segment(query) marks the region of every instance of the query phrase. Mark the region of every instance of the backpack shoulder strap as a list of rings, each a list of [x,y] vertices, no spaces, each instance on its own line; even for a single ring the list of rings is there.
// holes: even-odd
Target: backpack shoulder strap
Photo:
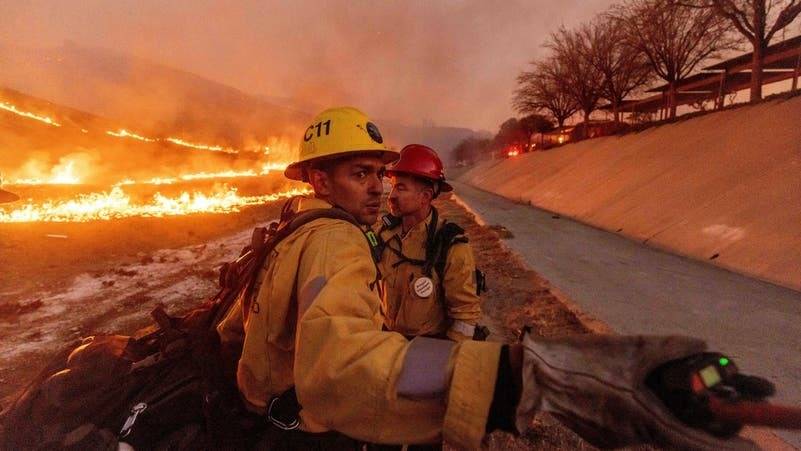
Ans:
[[[318,219],[326,218],[344,221],[354,225],[366,238],[375,265],[378,242],[372,231],[364,232],[354,216],[339,208],[323,208],[294,212],[289,209],[289,200],[285,205],[281,215],[281,219],[277,225],[268,228],[260,227],[254,230],[252,243],[243,254],[234,262],[226,265],[228,274],[220,278],[228,280],[227,286],[223,287],[222,296],[219,309],[214,316],[213,328],[222,320],[244,289],[244,299],[250,299],[259,270],[264,264],[269,255],[278,244],[302,226]]]
[[[388,240],[384,238],[384,232],[393,230],[401,225],[401,218],[390,214],[386,214],[380,218],[379,226],[376,231],[371,232],[375,239],[375,245],[371,248],[373,252],[373,257],[376,262],[380,262],[384,251],[388,248]],[[390,248],[393,251],[397,254],[398,252]]]
[[[448,254],[452,246],[459,243],[468,243],[469,241],[465,234],[464,229],[455,223],[448,223],[446,222],[438,233],[438,238],[442,244],[440,248],[440,252],[434,266],[440,280],[440,289],[444,294],[444,287],[445,267],[447,263]],[[476,285],[476,295],[481,295],[481,293],[487,291],[486,276],[477,266],[474,270]]]
[[[323,218],[339,220],[347,222],[355,226],[365,236],[375,261],[375,250],[379,245],[378,240],[375,234],[372,230],[365,231],[353,215],[339,208],[335,207],[333,208],[328,208],[312,209],[297,213],[283,226],[279,226],[278,230],[273,240],[279,241],[293,232],[302,226],[315,220]]]
[[[293,208],[295,204],[303,196],[292,196],[285,201],[282,207],[281,212],[279,218],[279,223],[284,223],[290,220],[295,214]]]
[[[220,271],[220,292],[215,296],[216,302],[215,310],[208,328],[216,328],[243,292],[246,304],[251,296],[259,272],[270,253],[282,241],[302,226],[320,218],[327,218],[343,220],[358,227],[358,223],[354,217],[342,209],[336,208],[321,208],[303,211],[298,213],[291,210],[295,197],[286,201],[281,211],[280,221],[271,223],[269,227],[255,227],[250,244],[243,249],[239,257],[234,261],[224,264]]]
[[[468,239],[464,234],[464,229],[455,223],[446,221],[439,229],[436,234],[434,240],[436,244],[437,252],[434,257],[433,266],[437,273],[440,279],[440,284],[444,279],[444,272],[447,261],[448,253],[453,245],[459,243],[468,243]]]

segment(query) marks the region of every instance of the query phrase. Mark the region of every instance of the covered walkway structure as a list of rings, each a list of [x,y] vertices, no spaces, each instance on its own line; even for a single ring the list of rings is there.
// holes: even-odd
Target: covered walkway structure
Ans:
[[[665,117],[673,106],[690,105],[704,101],[713,101],[717,110],[724,106],[725,96],[749,88],[751,84],[753,51],[705,68],[699,73],[675,83],[671,93],[671,84],[664,84],[646,91],[655,94],[645,98],[633,100],[628,99],[618,106],[618,111],[633,114],[660,114],[660,119]],[[793,79],[791,90],[798,90],[798,79],[801,72],[801,35],[769,46],[764,52],[762,85]],[[601,110],[612,110],[612,105],[605,105]]]

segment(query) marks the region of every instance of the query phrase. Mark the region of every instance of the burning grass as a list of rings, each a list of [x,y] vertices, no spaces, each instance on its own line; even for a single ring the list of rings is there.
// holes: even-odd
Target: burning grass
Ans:
[[[211,194],[196,191],[192,192],[183,192],[173,198],[156,192],[150,200],[143,203],[137,203],[119,186],[113,187],[109,192],[82,194],[75,199],[63,201],[46,201],[38,204],[31,202],[9,211],[0,211],[0,223],[61,222],[82,222],[117,219],[133,217],[158,217],[206,213],[237,213],[242,207],[260,204],[307,193],[301,189],[293,189],[265,195],[247,196],[239,196],[237,188],[224,185]]]
[[[173,144],[180,146],[187,147],[200,150],[204,150],[220,152],[235,154],[239,152],[237,150],[217,145],[211,145],[192,143],[179,138],[171,137],[164,139]]]
[[[166,179],[158,178],[142,181],[126,179],[108,188],[87,185],[75,186],[40,184],[22,185],[17,191],[26,201],[0,206],[0,223],[61,222],[82,222],[137,217],[158,217],[205,213],[235,213],[248,206],[256,205],[307,192],[302,185],[288,183],[274,170],[285,166],[274,162],[272,165],[264,165],[260,171],[227,171],[194,173]]]
[[[59,127],[62,125],[58,123],[53,119],[47,116],[33,113],[32,112],[24,111],[20,109],[14,105],[8,102],[0,101],[0,109],[4,110],[17,115],[23,117],[35,120],[52,126]]]

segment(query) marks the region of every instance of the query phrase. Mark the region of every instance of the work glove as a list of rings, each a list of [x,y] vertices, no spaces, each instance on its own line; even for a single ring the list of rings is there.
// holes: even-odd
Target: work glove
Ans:
[[[653,444],[669,448],[713,450],[758,449],[753,443],[736,436],[720,438],[682,423],[645,384],[649,373],[667,362],[703,352],[707,347],[702,340],[677,336],[639,336],[581,335],[558,338],[541,338],[526,334],[523,338],[522,391],[517,410],[516,426],[519,431],[525,431],[537,412],[548,412],[592,444],[604,448],[620,447],[639,444]]]

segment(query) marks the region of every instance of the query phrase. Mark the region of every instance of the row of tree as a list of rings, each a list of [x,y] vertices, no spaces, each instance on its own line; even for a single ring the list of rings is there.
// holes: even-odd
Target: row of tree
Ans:
[[[740,49],[745,40],[753,52],[751,86],[751,101],[762,99],[763,59],[767,48],[779,32],[787,28],[801,13],[801,0],[625,0],[575,29],[560,28],[552,34],[543,46],[550,51],[548,57],[531,62],[531,69],[520,74],[513,101],[514,109],[523,115],[522,119],[512,118],[504,122],[495,136],[489,139],[471,138],[462,141],[454,150],[455,160],[468,162],[491,153],[503,153],[516,148],[525,151],[532,147],[532,137],[537,133],[544,133],[563,126],[574,114],[580,113],[586,123],[593,112],[603,103],[608,104],[616,122],[620,120],[620,107],[623,101],[656,81],[660,81],[667,86],[668,115],[675,117],[677,104],[677,85],[690,76],[708,60],[719,57],[727,50]]]
[[[483,155],[494,153],[501,154],[515,148],[521,152],[529,151],[533,144],[534,135],[550,132],[556,127],[548,117],[538,114],[532,114],[521,118],[511,118],[502,123],[497,134],[491,138],[482,138],[472,137],[462,140],[453,150],[453,158],[459,162],[472,162],[478,159]]]
[[[574,114],[581,113],[586,123],[591,114],[606,100],[614,115],[615,121],[620,121],[620,106],[623,100],[657,80],[667,85],[667,102],[670,118],[676,115],[676,86],[692,74],[705,62],[739,46],[746,39],[753,49],[751,89],[751,102],[762,99],[762,66],[765,50],[777,33],[791,24],[801,12],[801,0],[627,0],[575,29],[561,28],[551,34],[545,46],[549,51],[549,57],[533,61],[531,69],[520,74],[513,102],[515,110],[524,115],[546,114],[561,127]]]

